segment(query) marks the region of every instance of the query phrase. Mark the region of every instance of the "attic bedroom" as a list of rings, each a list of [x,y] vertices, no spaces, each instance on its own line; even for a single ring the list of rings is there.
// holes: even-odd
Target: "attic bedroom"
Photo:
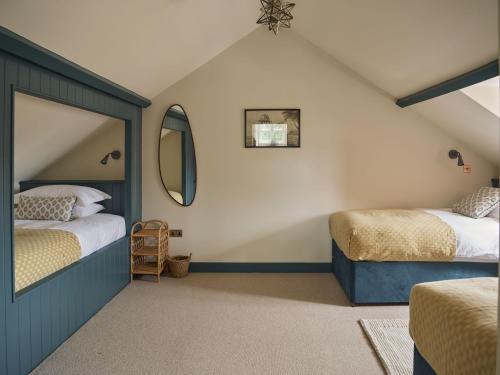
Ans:
[[[391,375],[498,374],[498,302],[500,171],[499,5],[497,1],[450,0],[409,2],[355,0],[238,0],[64,1],[0,1],[0,119],[2,126],[0,204],[0,374],[386,374]]]

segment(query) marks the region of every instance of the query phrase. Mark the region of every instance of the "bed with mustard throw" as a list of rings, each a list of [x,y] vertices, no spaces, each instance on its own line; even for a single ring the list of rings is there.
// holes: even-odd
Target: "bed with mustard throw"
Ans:
[[[474,244],[477,227],[481,229],[486,225],[493,238],[498,226],[498,220],[482,219],[478,221],[444,210],[402,209],[386,209],[384,210],[354,210],[338,212],[331,215],[329,221],[332,240],[332,270],[352,304],[408,303],[411,287],[417,283],[438,280],[487,276],[497,276],[498,244],[494,245],[488,244],[491,248],[474,259],[470,250]],[[472,234],[467,237],[460,232],[464,219],[467,225],[469,220],[473,221]],[[456,246],[459,239],[460,246]]]
[[[412,289],[410,299],[410,334],[414,342],[414,375],[463,375],[476,374],[491,375],[495,374],[497,342],[498,278],[475,278],[473,279],[451,280],[419,284]]]
[[[17,292],[72,264],[80,259],[81,255],[81,248],[80,243],[76,235],[70,232],[62,230],[46,229],[15,229],[15,274],[16,278],[15,287],[15,291]]]

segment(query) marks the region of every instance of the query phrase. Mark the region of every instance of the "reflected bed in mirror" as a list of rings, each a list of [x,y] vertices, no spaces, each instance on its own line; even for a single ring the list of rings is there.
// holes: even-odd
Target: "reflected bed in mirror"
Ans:
[[[188,206],[192,204],[196,193],[196,161],[194,145],[190,124],[187,116],[183,108],[179,105],[173,105],[167,111],[162,122],[161,127],[159,143],[159,171],[163,186],[173,200],[183,206]]]

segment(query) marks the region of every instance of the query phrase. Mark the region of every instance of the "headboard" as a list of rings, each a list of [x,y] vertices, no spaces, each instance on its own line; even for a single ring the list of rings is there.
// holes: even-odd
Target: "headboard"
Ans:
[[[110,195],[113,198],[99,202],[101,204],[105,207],[104,213],[109,213],[124,216],[125,210],[125,185],[123,180],[30,180],[28,181],[22,181],[19,183],[21,192],[37,187],[47,185],[76,185],[85,186],[97,189]]]

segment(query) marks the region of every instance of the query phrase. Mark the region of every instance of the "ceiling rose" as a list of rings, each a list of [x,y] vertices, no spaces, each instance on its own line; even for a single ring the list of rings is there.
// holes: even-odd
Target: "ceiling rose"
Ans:
[[[260,0],[262,6],[261,10],[262,14],[257,21],[257,24],[267,24],[269,30],[274,32],[275,35],[277,35],[280,28],[291,28],[290,22],[293,18],[291,12],[295,5],[296,4],[287,1],[281,0]]]

